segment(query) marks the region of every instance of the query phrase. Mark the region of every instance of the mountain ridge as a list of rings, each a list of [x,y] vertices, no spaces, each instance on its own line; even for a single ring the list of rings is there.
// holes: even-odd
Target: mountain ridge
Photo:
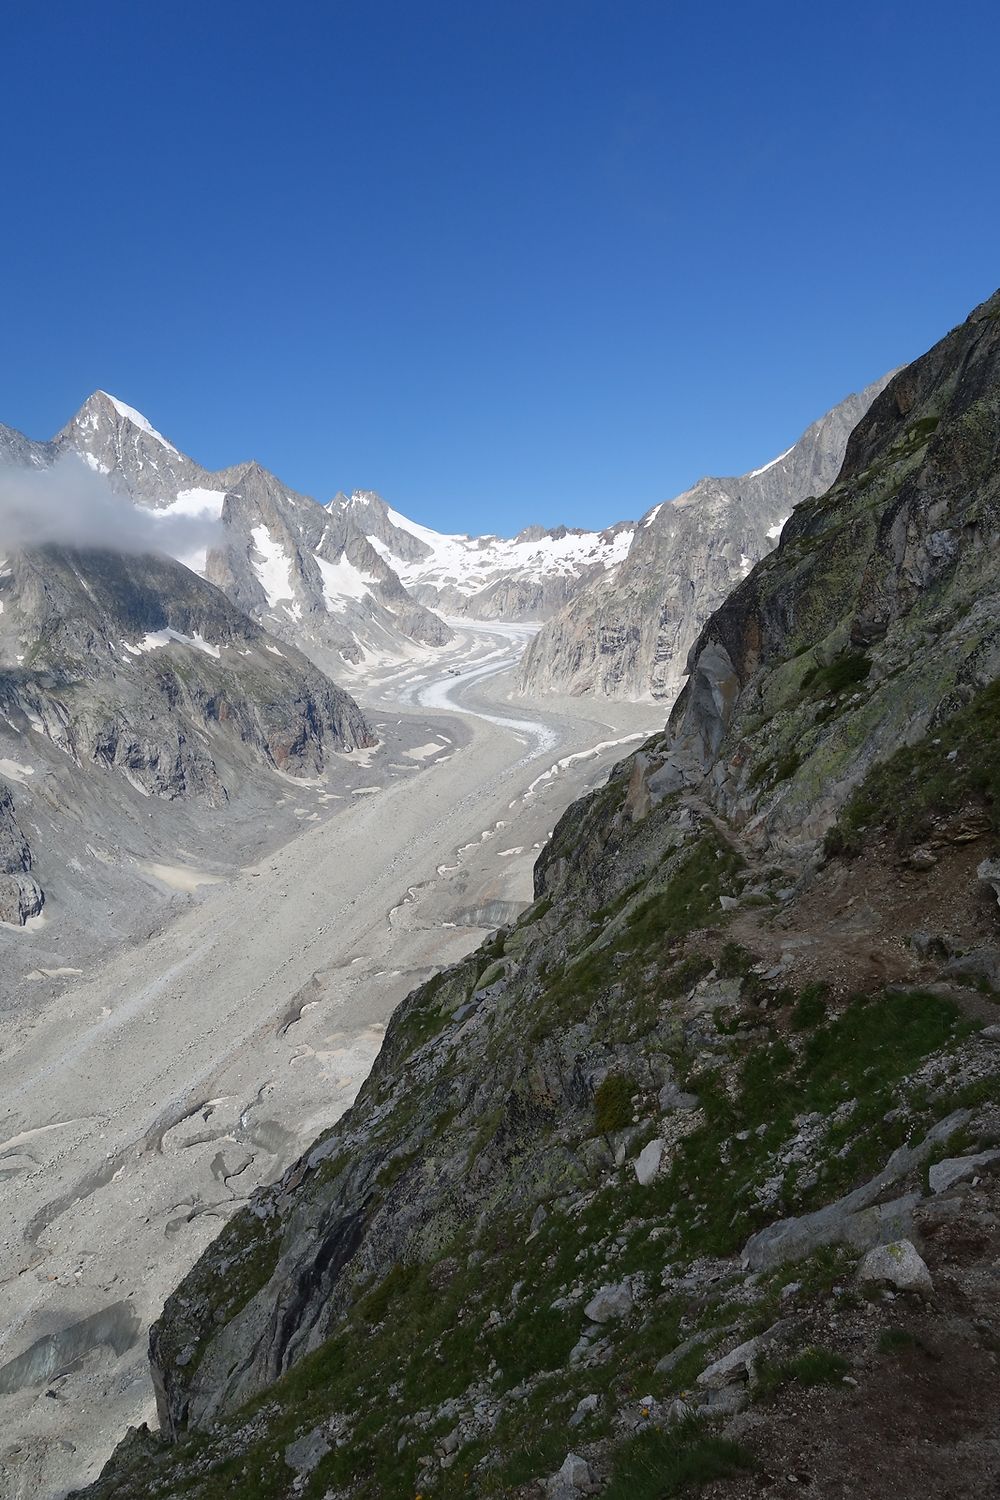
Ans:
[[[687,655],[702,623],[730,589],[774,545],[789,514],[806,495],[827,489],[837,476],[852,427],[892,376],[888,375],[842,401],[812,424],[788,450],[744,476],[702,479],[677,498],[654,505],[637,523],[629,552],[613,575],[591,579],[544,628],[530,645],[519,668],[518,683],[522,692],[598,693],[672,701],[682,685]]]

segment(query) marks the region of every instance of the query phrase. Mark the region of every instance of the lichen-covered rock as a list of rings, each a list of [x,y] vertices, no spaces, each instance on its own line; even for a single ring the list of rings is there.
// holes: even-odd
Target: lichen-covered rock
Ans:
[[[903,1239],[873,1248],[864,1258],[858,1270],[858,1281],[884,1284],[897,1291],[930,1294],[933,1290],[933,1282],[926,1264],[911,1242]]]

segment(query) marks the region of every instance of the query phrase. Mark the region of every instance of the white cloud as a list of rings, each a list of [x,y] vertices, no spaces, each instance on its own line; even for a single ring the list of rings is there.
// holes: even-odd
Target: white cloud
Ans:
[[[181,508],[162,514],[134,504],[128,496],[116,492],[102,475],[87,468],[75,455],[64,455],[49,468],[39,470],[0,465],[0,556],[22,548],[56,544],[82,548],[103,548],[117,551],[166,553],[173,556],[192,554],[221,540],[221,523],[210,513],[185,514]]]

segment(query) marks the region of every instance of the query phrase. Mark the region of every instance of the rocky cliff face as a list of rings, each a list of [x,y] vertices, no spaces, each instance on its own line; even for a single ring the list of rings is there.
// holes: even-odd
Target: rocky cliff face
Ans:
[[[220,488],[207,471],[172,445],[140,412],[102,391],[95,392],[53,440],[52,446],[58,453],[75,452],[94,472],[105,475],[111,485],[154,509],[166,509],[203,492],[207,496]]]
[[[976,698],[997,676],[1000,654],[996,609],[997,567],[993,536],[998,517],[997,404],[1000,334],[995,297],[893,381],[852,434],[841,474],[828,494],[799,506],[785,529],[777,551],[748,577],[709,620],[691,652],[689,680],[651,769],[659,787],[703,782],[714,804],[756,841],[808,848],[828,829],[854,788],[896,746],[916,742]]]
[[[406,639],[437,647],[451,639],[451,631],[438,617],[411,598],[392,569],[345,517],[333,516],[309,498],[294,493],[256,463],[221,472],[217,479],[227,487],[222,516],[224,542],[209,552],[205,574],[242,607],[285,639],[294,639],[323,665],[362,664],[368,655],[376,659],[400,650]]]
[[[778,1473],[837,1494],[990,1494],[1000,1480],[994,1265],[1000,1250],[1000,1069],[996,729],[998,718],[996,516],[1000,445],[1000,293],[886,389],[853,437],[838,485],[799,511],[781,541],[705,626],[670,726],[562,818],[536,867],[536,901],[519,921],[404,1001],[355,1108],[276,1184],[257,1193],[168,1302],[150,1343],[163,1435],[132,1434],[89,1495],[136,1500],[242,1491],[264,1497],[542,1496],[650,1500],[701,1482],[716,1496],[749,1497]]]
[[[792,509],[805,498],[823,493],[838,475],[850,433],[888,378],[847,399],[811,426],[783,456],[741,478],[704,479],[678,499],[654,507],[635,528],[628,553],[618,568],[594,574],[533,641],[522,662],[519,679],[523,692],[601,693],[608,696],[673,700],[682,685],[687,654],[709,614],[774,545]]]
[[[30,847],[18,823],[10,787],[0,780],[0,921],[21,927],[27,919],[41,912],[44,899],[41,888],[31,875],[32,859]]]
[[[53,462],[59,452],[54,444],[35,442],[15,429],[0,423],[0,464],[11,465],[20,468],[46,468]]]

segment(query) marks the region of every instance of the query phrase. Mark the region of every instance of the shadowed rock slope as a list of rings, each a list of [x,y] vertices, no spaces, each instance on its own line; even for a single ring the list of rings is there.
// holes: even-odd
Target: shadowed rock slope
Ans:
[[[0,660],[14,664],[0,670],[0,701],[5,717],[46,736],[80,764],[96,762],[119,771],[149,795],[172,797],[192,792],[224,799],[226,792],[213,763],[212,740],[229,742],[291,774],[316,774],[328,750],[350,750],[375,743],[375,737],[357,704],[288,644],[278,644],[212,586],[170,558],[48,546],[9,557],[0,584]]]
[[[838,484],[795,516],[780,545],[708,622],[692,655],[692,677],[666,729],[561,819],[536,868],[536,900],[519,921],[404,1001],[356,1106],[278,1183],[255,1194],[168,1302],[150,1343],[163,1435],[130,1434],[90,1497],[410,1497],[607,1495],[612,1500],[653,1500],[699,1488],[707,1495],[982,1496],[1000,1482],[1000,1378],[994,1266],[1000,1253],[1000,948],[996,728],[998,723],[996,515],[1000,440],[1000,293],[887,387],[853,436]]]
[[[358,705],[289,644],[279,644],[211,585],[168,557],[49,547],[13,553],[0,571],[0,714],[4,719],[2,748],[14,754],[0,758],[0,920],[21,923],[41,909],[42,894],[32,869],[32,853],[16,812],[21,802],[33,802],[38,765],[52,761],[51,748],[63,753],[86,776],[122,775],[142,796],[170,800],[192,796],[220,806],[252,768],[270,767],[295,776],[319,774],[329,753],[375,744],[376,738]],[[8,787],[5,776],[22,784]]]

